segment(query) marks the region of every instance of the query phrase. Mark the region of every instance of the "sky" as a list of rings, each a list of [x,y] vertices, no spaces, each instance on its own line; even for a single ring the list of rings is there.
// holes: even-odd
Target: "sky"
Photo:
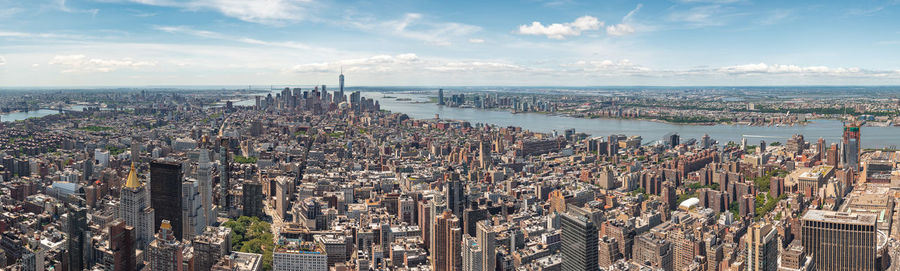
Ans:
[[[900,85],[900,0],[812,1],[699,0],[645,1],[592,0],[435,1],[395,0],[387,1],[243,0],[0,0],[0,87],[230,85],[335,85],[342,69],[348,86],[741,86],[772,85]]]

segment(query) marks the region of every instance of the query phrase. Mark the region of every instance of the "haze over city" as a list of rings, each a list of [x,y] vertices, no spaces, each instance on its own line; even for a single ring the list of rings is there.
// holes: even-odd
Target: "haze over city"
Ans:
[[[288,0],[248,1],[201,0],[63,0],[29,1],[2,0],[0,14],[0,87],[35,86],[251,85],[331,83],[342,66],[356,86],[439,86],[443,85],[590,86],[655,85],[669,86],[740,85],[892,85],[900,83],[900,29],[896,28],[899,8],[896,1],[759,1],[737,0],[616,1],[525,0],[515,1],[344,1]]]

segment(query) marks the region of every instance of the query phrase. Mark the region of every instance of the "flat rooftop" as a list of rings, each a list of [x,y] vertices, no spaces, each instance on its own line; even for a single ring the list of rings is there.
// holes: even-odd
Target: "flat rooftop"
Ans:
[[[862,225],[868,225],[875,226],[878,217],[874,214],[866,214],[854,213],[840,212],[817,210],[809,210],[803,217],[802,219],[816,221],[834,223],[840,223]]]

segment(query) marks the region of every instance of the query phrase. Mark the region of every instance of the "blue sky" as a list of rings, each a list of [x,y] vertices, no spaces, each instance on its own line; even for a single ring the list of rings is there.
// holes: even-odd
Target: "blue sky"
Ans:
[[[349,85],[386,86],[538,85],[542,86],[685,85],[900,85],[900,1],[753,1],[749,0],[587,1],[564,0],[464,1],[179,0],[0,0],[0,87],[23,86],[78,86],[335,84],[342,66]]]

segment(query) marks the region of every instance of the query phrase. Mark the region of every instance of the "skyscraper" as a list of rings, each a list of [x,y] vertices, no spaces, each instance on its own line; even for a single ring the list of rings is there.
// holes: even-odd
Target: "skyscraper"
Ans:
[[[200,195],[201,208],[203,213],[203,217],[207,220],[203,222],[203,226],[212,225],[215,223],[217,215],[215,214],[213,206],[213,199],[212,195],[213,191],[212,180],[212,165],[210,161],[208,149],[201,149],[199,155],[196,176],[198,183]]]
[[[447,201],[447,208],[451,210],[454,215],[458,217],[462,216],[462,211],[465,205],[465,194],[464,187],[460,179],[459,173],[454,172],[450,171],[452,172],[448,172],[448,178],[446,187],[445,192],[445,198]]]
[[[183,246],[181,242],[177,240],[172,231],[173,227],[168,220],[162,220],[160,228],[155,240],[151,243],[147,251],[148,255],[150,270],[159,271],[179,271],[183,270]]]
[[[242,198],[243,211],[242,215],[252,217],[257,217],[261,219],[265,217],[265,213],[263,211],[263,204],[264,196],[262,192],[262,185],[258,183],[252,181],[248,181],[243,183],[242,188],[243,193]]]
[[[339,76],[339,92],[337,96],[336,102],[338,103],[343,101],[344,91],[344,86],[345,78],[342,72],[342,66],[341,68],[341,72]]]
[[[180,200],[182,201],[182,208],[183,236],[183,240],[191,240],[195,235],[202,234],[206,226],[207,220],[204,216],[202,210],[199,183],[196,179],[188,178],[181,185],[182,196]]]
[[[137,176],[137,171],[132,163],[131,169],[125,183],[120,192],[119,217],[123,219],[125,224],[134,227],[134,239],[135,248],[145,251],[149,244],[153,239],[154,220],[155,210],[151,207],[148,192],[145,185],[141,183]]]
[[[445,102],[443,89],[439,89],[438,94],[438,105],[445,105]]]
[[[159,228],[163,220],[169,220],[172,234],[175,238],[180,240],[182,237],[182,230],[183,226],[182,217],[182,171],[182,167],[180,163],[164,161],[155,161],[150,163],[151,201],[151,206],[155,211],[154,228]]]
[[[585,216],[564,213],[561,216],[561,229],[562,227],[561,239],[562,245],[560,249],[562,256],[562,266],[561,270],[572,271],[580,270],[589,271],[593,271],[598,270],[598,230],[591,220]]]
[[[760,222],[751,226],[744,238],[747,250],[747,263],[748,271],[773,271],[777,270],[778,266],[777,262],[778,252],[776,232],[772,225],[764,222]]]
[[[476,223],[476,238],[478,245],[482,250],[482,261],[481,259],[482,266],[481,270],[490,271],[496,269],[496,233],[494,230],[490,220],[481,220]]]
[[[67,258],[69,270],[74,271],[79,271],[89,267],[88,255],[92,253],[87,253],[90,247],[89,236],[90,232],[87,226],[87,209],[77,204],[69,204],[66,222],[67,222],[66,233],[68,237],[67,244]]]
[[[844,168],[851,168],[854,172],[858,172],[859,163],[860,141],[860,124],[855,122],[844,124],[843,140]]]
[[[110,237],[109,248],[113,255],[113,270],[118,271],[128,271],[135,270],[136,266],[137,266],[135,256],[134,227],[127,225],[124,221],[120,219],[109,224],[109,233]]]
[[[461,246],[462,248],[462,271],[482,271],[487,269],[483,269],[483,256],[487,251],[484,250],[479,242],[474,238],[468,235],[464,236]]]
[[[435,231],[434,250],[432,254],[434,258],[432,262],[433,265],[432,270],[437,271],[456,271],[461,269],[461,257],[462,231],[459,219],[448,210],[444,210],[444,212],[435,218]]]
[[[876,230],[877,216],[873,214],[859,214],[818,210],[810,210],[801,218],[802,230],[802,244],[809,254],[813,256],[813,261],[817,270],[858,270],[863,271],[876,270],[877,246],[877,234]]]

